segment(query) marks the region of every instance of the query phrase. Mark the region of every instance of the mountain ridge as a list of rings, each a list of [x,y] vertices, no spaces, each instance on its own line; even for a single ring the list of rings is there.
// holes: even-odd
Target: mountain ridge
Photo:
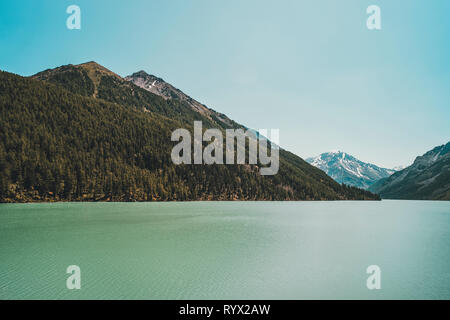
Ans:
[[[157,95],[162,97],[166,100],[176,100],[185,102],[195,110],[203,114],[211,119],[213,118],[218,120],[226,125],[234,125],[233,121],[224,114],[218,112],[210,108],[187,95],[179,89],[175,87],[161,78],[150,74],[143,70],[141,70],[130,75],[124,78],[125,80],[129,81],[142,88]]]
[[[187,98],[181,99],[174,99],[168,98],[137,85],[134,82],[121,77],[115,73],[93,61],[76,65],[67,65],[45,70],[34,75],[30,78],[46,81],[63,86],[66,90],[86,96],[90,96],[112,102],[124,104],[150,112],[155,112],[171,118],[185,119],[187,117],[192,122],[196,120],[201,120],[206,121],[209,126],[218,125],[223,128],[228,128],[237,127],[238,124],[225,116],[225,121],[216,115],[220,114],[203,106],[209,112],[200,112],[199,108],[194,107],[190,102],[194,100],[161,79],[165,86],[172,88]],[[145,71],[139,71],[144,73],[149,76]]]

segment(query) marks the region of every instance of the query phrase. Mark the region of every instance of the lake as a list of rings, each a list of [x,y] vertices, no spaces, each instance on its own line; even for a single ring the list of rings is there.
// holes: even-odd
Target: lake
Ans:
[[[0,204],[0,299],[450,299],[450,202],[414,201],[343,201],[325,202],[182,202],[160,203],[82,203]],[[81,290],[66,289],[67,268],[71,264],[81,268]],[[369,265],[378,265],[381,271],[381,290],[369,290],[365,283],[370,275],[365,272]]]

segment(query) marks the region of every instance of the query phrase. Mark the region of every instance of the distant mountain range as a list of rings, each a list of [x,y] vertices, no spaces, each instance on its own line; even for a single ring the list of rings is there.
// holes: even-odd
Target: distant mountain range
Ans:
[[[396,171],[392,169],[381,168],[373,164],[363,162],[350,155],[347,153],[339,151],[335,151],[333,152],[329,152],[323,153],[316,157],[307,158],[306,161],[316,167],[324,171],[337,182],[352,186],[355,186],[360,188],[367,189],[378,180],[388,177]]]
[[[381,179],[368,188],[370,190],[380,194],[382,198],[391,199],[412,199],[435,200],[450,200],[450,141],[444,145],[438,146],[421,156],[417,157],[412,165],[402,170],[395,173],[387,178]]]
[[[379,199],[379,196],[358,188],[340,185],[326,174],[288,151],[281,149],[278,175],[270,176],[260,176],[259,165],[173,165],[170,154],[174,144],[169,137],[176,128],[186,128],[192,132],[194,121],[202,121],[204,128],[216,128],[223,131],[228,128],[247,128],[198,102],[159,78],[141,71],[124,78],[94,62],[78,65],[68,65],[43,71],[31,77],[24,77],[6,72],[0,72],[0,202],[57,201],[133,201],[202,200],[316,200]]]

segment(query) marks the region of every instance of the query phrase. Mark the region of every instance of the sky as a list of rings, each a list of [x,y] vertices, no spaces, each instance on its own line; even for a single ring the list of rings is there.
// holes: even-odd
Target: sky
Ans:
[[[411,164],[415,157],[450,141],[450,0],[411,0],[407,1],[363,0],[273,0],[171,0],[167,1],[139,0],[128,1],[114,0],[17,0],[0,2],[0,69],[25,76],[63,65],[95,61],[122,76],[141,70],[163,78],[192,97],[238,122],[254,129],[280,129],[280,146],[304,158],[333,150],[344,151],[364,161],[388,168]],[[381,30],[369,30],[366,26],[368,5],[378,5],[381,10]],[[77,4],[81,10],[81,30],[68,30],[66,8]]]

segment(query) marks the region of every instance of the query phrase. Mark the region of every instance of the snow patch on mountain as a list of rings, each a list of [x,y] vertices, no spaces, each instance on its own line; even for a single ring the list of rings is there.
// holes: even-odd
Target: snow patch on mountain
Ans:
[[[190,106],[194,110],[211,119],[212,120],[217,121],[224,125],[229,126],[233,125],[233,122],[225,115],[207,107],[207,106],[197,101],[186,94],[169,83],[165,82],[163,79],[147,73],[144,71],[140,71],[124,78],[129,81],[142,88],[152,93],[161,97],[166,100],[177,100]]]

